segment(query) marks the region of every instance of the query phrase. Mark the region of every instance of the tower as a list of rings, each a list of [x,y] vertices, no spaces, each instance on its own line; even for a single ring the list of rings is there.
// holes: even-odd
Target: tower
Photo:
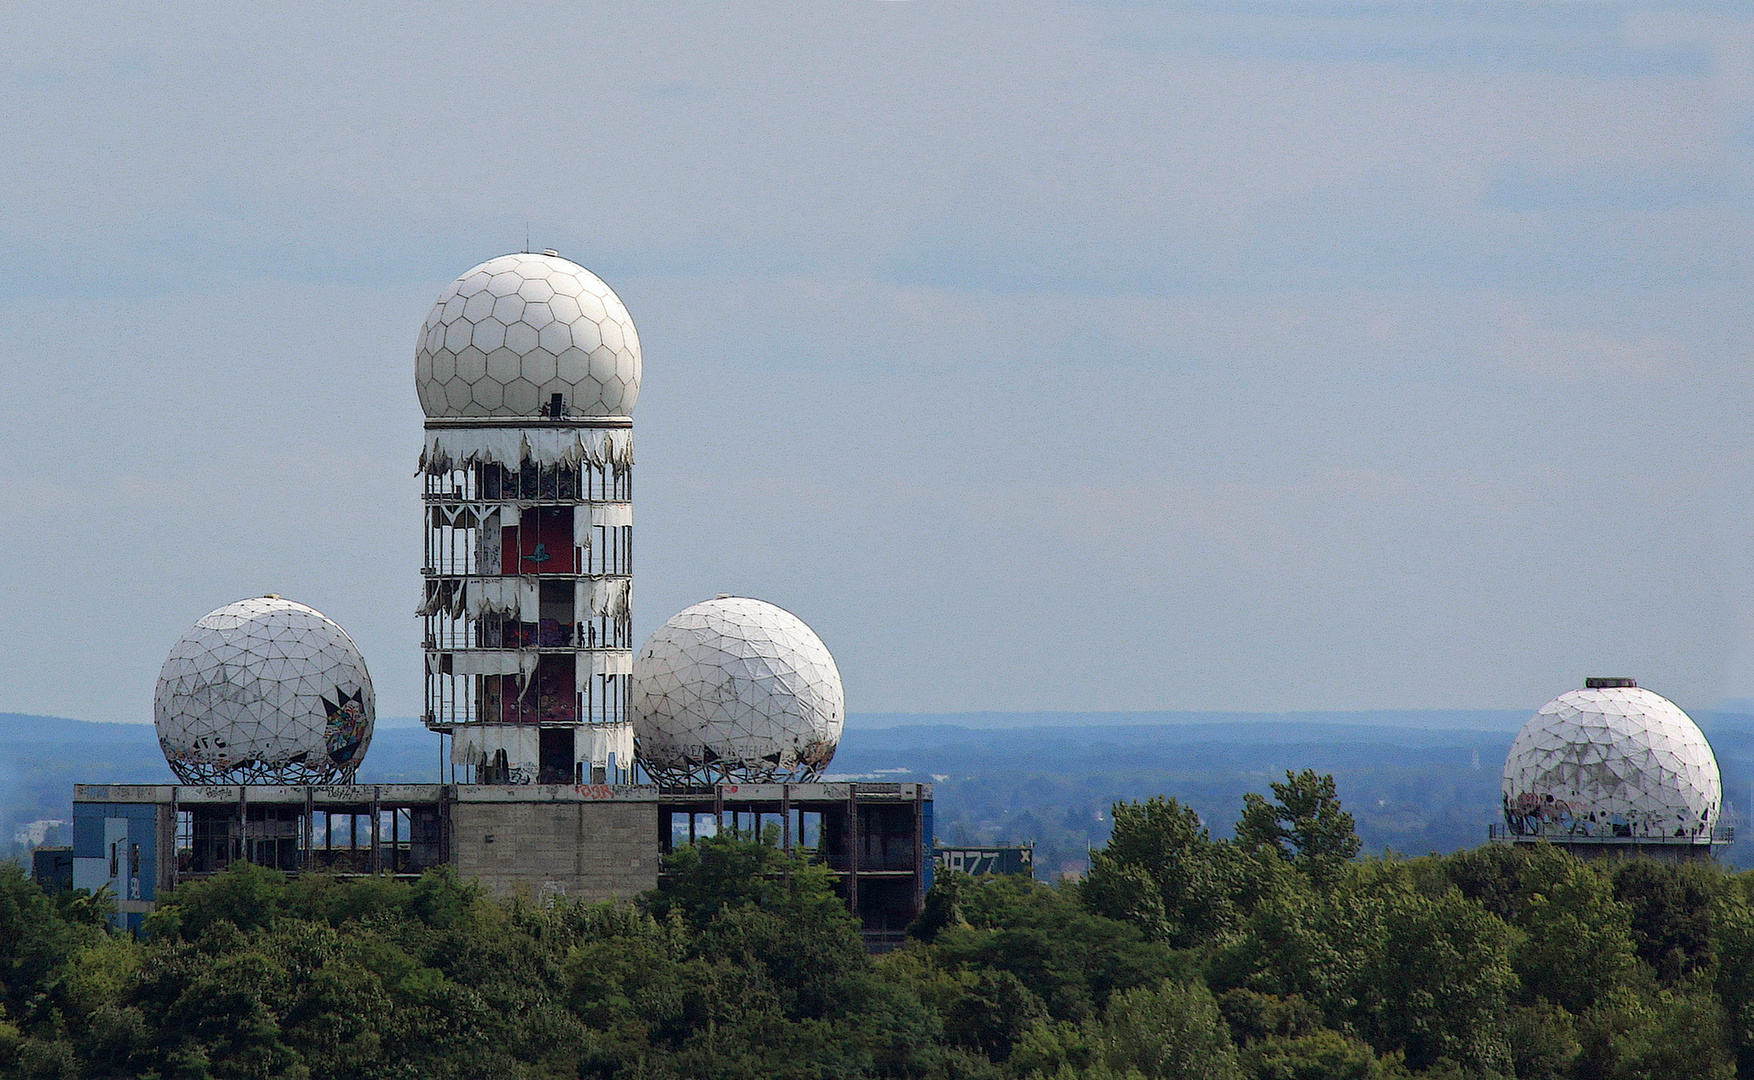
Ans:
[[[424,577],[425,724],[447,741],[453,776],[464,782],[505,784],[626,782],[631,776],[635,744],[629,713],[632,651],[629,599],[632,568],[632,411],[639,389],[641,358],[634,323],[616,294],[591,272],[550,252],[503,255],[467,271],[439,299],[421,330],[415,378],[427,428],[419,468],[424,484]]]

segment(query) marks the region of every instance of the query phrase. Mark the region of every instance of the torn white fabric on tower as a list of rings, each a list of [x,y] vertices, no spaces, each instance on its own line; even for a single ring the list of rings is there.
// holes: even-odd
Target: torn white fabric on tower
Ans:
[[[479,767],[493,763],[498,751],[505,751],[508,765],[514,773],[523,770],[534,775],[539,757],[539,728],[532,725],[482,724],[459,726],[453,730],[450,759],[453,764]]]
[[[617,766],[624,767],[634,759],[634,736],[631,722],[587,726],[577,729],[575,737],[577,760],[595,765],[606,765],[610,759],[609,755],[614,753]]]
[[[580,581],[575,596],[575,621],[581,623],[603,616],[619,618],[629,611],[631,578],[598,577]]]
[[[497,427],[472,427],[428,430],[418,469],[433,476],[485,462],[518,469],[525,461],[541,466],[588,464],[593,467],[629,468],[633,461],[632,433],[629,428]]]
[[[577,653],[575,672],[577,683],[582,686],[590,677],[601,675],[627,675],[632,673],[633,660],[631,651],[623,650],[590,650]]]

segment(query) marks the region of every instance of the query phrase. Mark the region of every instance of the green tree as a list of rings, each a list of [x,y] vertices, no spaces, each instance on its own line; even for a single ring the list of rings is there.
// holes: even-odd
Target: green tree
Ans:
[[[943,929],[929,946],[915,946],[941,966],[970,972],[996,968],[1013,974],[1045,1004],[1050,1015],[1059,1020],[1082,1020],[1098,1014],[1116,991],[1155,983],[1186,966],[1164,943],[1148,941],[1139,926],[1086,911],[1075,888],[1042,884],[1020,876],[1003,876],[962,886],[960,905],[963,923]]]
[[[1549,893],[1556,883],[1567,878],[1581,862],[1574,856],[1551,843],[1532,844],[1491,844],[1443,857],[1442,864],[1445,873],[1466,898],[1482,905],[1488,912],[1514,925],[1520,922],[1526,907],[1534,896]]]
[[[149,936],[198,940],[216,923],[224,920],[245,933],[266,926],[283,910],[288,898],[287,878],[283,872],[239,860],[231,863],[222,871],[205,880],[186,882],[171,890],[147,919],[146,928]]]
[[[102,931],[85,918],[69,919],[16,862],[0,863],[0,1020],[9,1021],[27,1032],[34,1026],[53,1022],[64,1002],[65,982],[80,951],[102,939]]]
[[[1239,1055],[1244,1074],[1254,1080],[1376,1080],[1383,1076],[1382,1064],[1367,1044],[1330,1029],[1322,1028],[1295,1037],[1273,1036],[1242,1050]]]
[[[1401,886],[1382,887],[1381,946],[1370,951],[1361,995],[1372,1033],[1371,1042],[1381,1051],[1403,1051],[1410,1067],[1423,1070],[1446,1058],[1481,1073],[1503,1071],[1509,1064],[1509,1048],[1502,1035],[1503,1018],[1516,986],[1509,956],[1510,930],[1502,921],[1453,892],[1433,899]]]
[[[1528,992],[1555,1002],[1576,1015],[1591,1006],[1599,995],[1623,984],[1637,964],[1628,907],[1614,898],[1611,885],[1593,867],[1573,859],[1564,865],[1562,875],[1548,884],[1545,892],[1532,894],[1523,906],[1517,923],[1525,935],[1512,952],[1512,963]]]
[[[1714,898],[1712,921],[1717,962],[1712,981],[1716,995],[1725,1012],[1725,1021],[1730,1045],[1736,1049],[1739,1076],[1754,1076],[1754,906],[1739,888],[1725,889]],[[1743,874],[1740,881],[1749,881],[1749,875]]]
[[[1081,891],[1091,910],[1111,918],[1133,921],[1153,937],[1181,948],[1204,941],[1235,928],[1241,917],[1237,897],[1246,890],[1246,867],[1227,843],[1214,841],[1196,812],[1173,799],[1156,796],[1144,803],[1116,803],[1112,809],[1113,829],[1107,846],[1092,854],[1091,867]]]
[[[723,912],[745,906],[798,915],[823,915],[833,910],[845,911],[844,902],[834,894],[832,872],[803,849],[787,854],[774,843],[722,834],[678,848],[664,859],[664,871],[656,888],[638,897],[639,907],[661,920],[674,913],[696,929],[703,929]]]
[[[1243,989],[1280,999],[1299,999],[1314,1007],[1325,1025],[1342,1030],[1361,1021],[1361,1003],[1367,992],[1366,982],[1384,938],[1384,900],[1379,891],[1346,887],[1319,891],[1308,888],[1280,890],[1257,906],[1239,935],[1215,952],[1210,969],[1211,984],[1220,991]]]
[[[1236,842],[1243,850],[1273,850],[1320,880],[1330,880],[1341,865],[1355,857],[1360,849],[1353,816],[1342,808],[1333,778],[1307,769],[1297,774],[1287,770],[1285,782],[1269,784],[1275,801],[1269,802],[1256,792],[1245,794],[1243,814],[1235,829]]]
[[[1591,1080],[1669,1080],[1681,1076],[1693,1080],[1727,1080],[1734,1075],[1733,1056],[1727,1041],[1721,1008],[1707,995],[1662,991],[1646,998],[1628,987],[1616,987],[1602,994],[1598,1002],[1577,1019],[1580,1048],[1574,1075]]]
[[[1565,1080],[1572,1075],[1572,1068],[1581,1050],[1577,1037],[1575,1019],[1568,1011],[1546,999],[1539,999],[1532,1005],[1513,1007],[1506,1016],[1505,1032],[1515,1076],[1520,1080]]]
[[[1171,980],[1156,988],[1137,988],[1116,994],[1098,1028],[1093,1042],[1096,1058],[1114,1071],[1135,1070],[1148,1080],[1236,1080],[1241,1076],[1236,1055],[1210,992],[1202,983]]]
[[[1700,863],[1663,864],[1649,859],[1633,859],[1616,866],[1613,875],[1613,894],[1626,907],[1637,957],[1650,966],[1664,986],[1673,986],[1697,973],[1709,971],[1716,965],[1715,898],[1730,890],[1725,875],[1716,864]]]

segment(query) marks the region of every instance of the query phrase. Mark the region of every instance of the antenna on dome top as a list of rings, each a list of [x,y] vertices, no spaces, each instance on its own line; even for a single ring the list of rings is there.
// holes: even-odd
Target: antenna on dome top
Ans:
[[[524,253],[529,253],[531,249],[530,246],[530,225],[528,219],[526,222],[526,241],[523,250]]]

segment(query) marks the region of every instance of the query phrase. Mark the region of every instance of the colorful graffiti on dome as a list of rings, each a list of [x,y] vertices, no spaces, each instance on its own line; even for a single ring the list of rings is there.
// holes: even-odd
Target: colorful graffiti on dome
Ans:
[[[322,698],[327,714],[325,744],[330,760],[336,764],[344,764],[352,760],[359,752],[369,725],[360,691],[350,695],[338,687],[333,702],[327,695]]]
[[[1626,837],[1658,837],[1700,835],[1706,827],[1702,824],[1670,828],[1649,815],[1611,814],[1597,811],[1548,794],[1527,792],[1514,796],[1504,796],[1504,816],[1511,834],[1527,836]]]

